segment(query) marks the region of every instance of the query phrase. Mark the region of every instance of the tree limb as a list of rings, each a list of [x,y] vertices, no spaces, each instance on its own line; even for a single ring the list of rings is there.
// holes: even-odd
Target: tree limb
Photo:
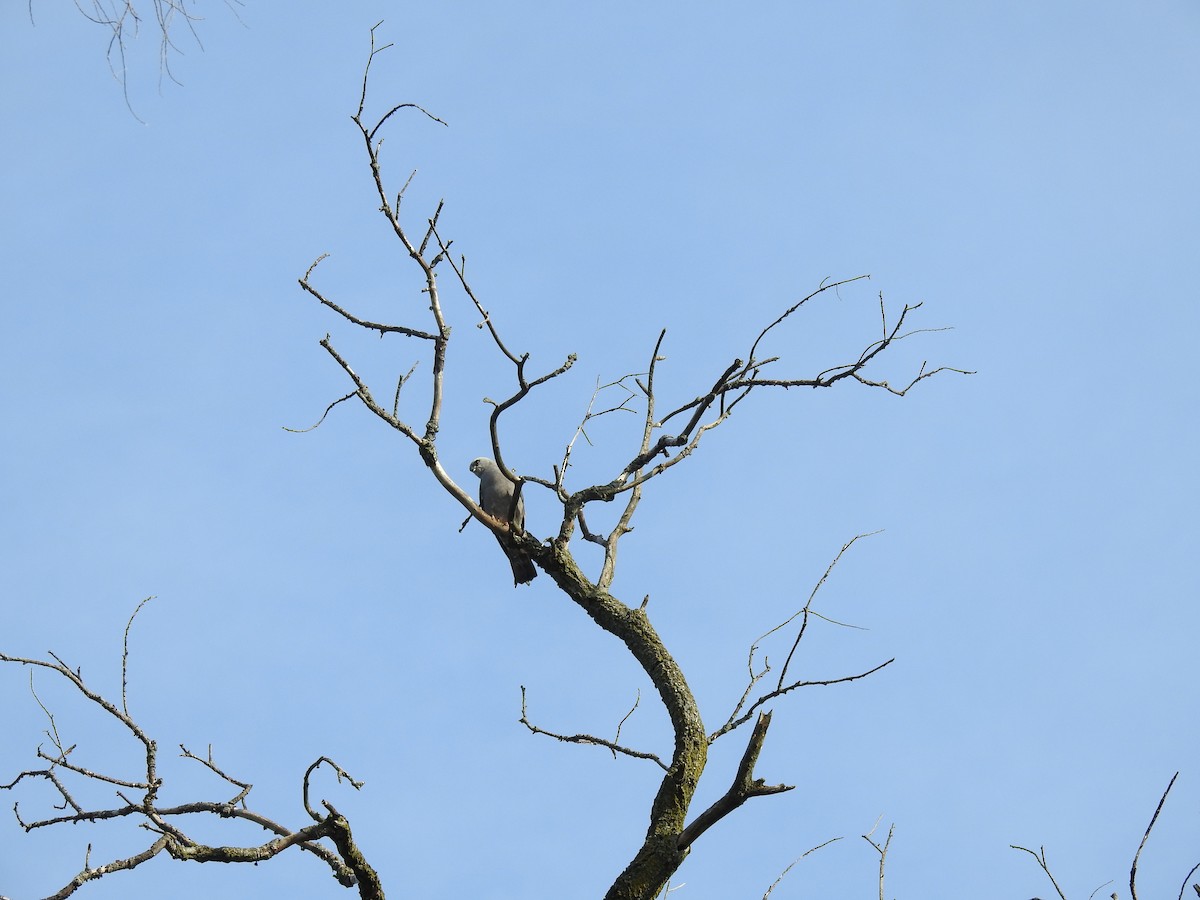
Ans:
[[[548,731],[530,722],[527,717],[526,700],[526,689],[522,684],[521,689],[521,717],[519,722],[527,727],[531,733],[544,735],[566,743],[584,744],[604,747],[610,750],[614,756],[621,754],[636,758],[650,760],[654,762],[665,771],[668,767],[657,754],[635,750],[605,739],[586,734],[565,735]],[[621,730],[618,726],[618,738]]]
[[[686,850],[701,835],[716,823],[739,807],[752,797],[771,795],[794,789],[794,785],[767,785],[763,779],[755,779],[753,770],[758,760],[771,720],[771,712],[765,712],[760,714],[753,730],[731,786],[728,791],[685,828],[679,838],[679,849]]]

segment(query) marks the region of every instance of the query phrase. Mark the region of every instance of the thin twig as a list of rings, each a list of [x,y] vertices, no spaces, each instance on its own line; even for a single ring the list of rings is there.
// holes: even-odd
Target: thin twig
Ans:
[[[154,596],[148,596],[139,603],[131,615],[128,621],[124,632],[122,660],[122,708],[126,715],[128,715],[127,699],[127,682],[128,642],[130,630],[134,620],[144,605],[154,599]]]
[[[1161,797],[1154,813],[1147,827],[1131,864],[1130,877],[1130,884],[1131,900],[1137,900],[1136,883],[1137,868],[1141,853],[1147,842],[1151,832],[1161,812],[1169,793],[1180,773],[1176,772],[1172,777]]]
[[[830,839],[806,851],[790,863],[780,874],[776,879],[768,888],[764,894],[762,900],[769,900],[770,895],[792,868],[804,858],[813,853],[843,838],[839,836]]]
[[[1022,846],[1012,845],[1009,848],[1025,852],[1032,856],[1037,862],[1049,879],[1060,899],[1061,900],[1066,900],[1065,896],[1050,870],[1046,858],[1044,845],[1039,848],[1040,854]]]
[[[293,433],[305,433],[314,430],[321,425],[331,410],[337,405],[358,395],[358,391],[352,391],[346,395],[330,403],[326,408],[317,422],[306,428],[290,428],[286,426],[280,426],[286,431]]]
[[[564,735],[548,731],[535,725],[528,720],[526,704],[526,689],[522,684],[521,689],[521,717],[518,721],[534,734],[540,734],[551,737],[562,742],[599,746],[609,749],[613,754],[615,758],[618,753],[632,757],[652,761],[665,771],[669,768],[658,755],[648,752],[636,750],[620,745],[612,741],[586,734]],[[632,709],[621,722],[623,723],[633,711]],[[618,737],[620,729],[618,726]]]

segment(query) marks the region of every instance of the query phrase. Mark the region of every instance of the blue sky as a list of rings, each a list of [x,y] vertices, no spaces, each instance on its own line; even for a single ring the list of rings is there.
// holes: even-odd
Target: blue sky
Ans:
[[[40,1],[3,12],[5,309],[2,650],[32,657],[53,649],[109,694],[120,694],[121,631],[137,602],[154,594],[131,633],[130,708],[161,745],[169,799],[221,799],[224,789],[171,752],[181,742],[251,783],[258,810],[299,827],[299,775],[324,753],[367,782],[361,794],[321,782],[397,897],[598,897],[639,844],[658,769],[529,735],[517,722],[525,684],[531,717],[546,729],[610,734],[640,691],[642,705],[621,733],[631,745],[668,752],[665,718],[632,660],[543,579],[515,592],[496,546],[429,478],[407,444],[347,403],[314,432],[295,435],[348,387],[317,341],[327,333],[384,397],[419,348],[354,335],[302,293],[295,280],[324,252],[316,283],[364,317],[424,323],[416,282],[377,211],[353,113],[372,23],[396,47],[376,62],[369,110],[417,101],[451,126],[399,115],[389,124],[383,160],[394,191],[418,168],[404,204],[417,222],[444,196],[443,229],[468,256],[471,279],[510,342],[544,371],[577,352],[576,370],[512,415],[505,444],[520,471],[545,476],[581,416],[595,382],[641,370],[664,326],[663,402],[695,396],[780,312],[827,277],[873,276],[791,319],[769,347],[800,377],[852,356],[878,330],[878,291],[895,307],[924,301],[915,324],[955,329],[910,339],[876,371],[898,382],[924,360],[979,371],[934,379],[903,400],[856,387],[753,397],[694,457],[649,487],[613,589],[630,603],[649,593],[652,620],[684,668],[712,729],[742,693],[749,642],[794,612],[846,539],[882,528],[845,556],[815,607],[868,630],[813,628],[800,665],[808,678],[836,677],[898,658],[871,680],[780,699],[758,774],[798,789],[752,802],[703,837],[675,881],[678,898],[758,897],[808,847],[845,837],[794,867],[772,898],[876,896],[877,858],[859,834],[897,824],[888,859],[888,897],[1049,897],[1044,875],[1008,845],[1043,846],[1068,898],[1127,891],[1129,862],[1170,775],[1183,771],[1139,865],[1142,897],[1173,897],[1196,857],[1200,818],[1195,637],[1198,625],[1195,337],[1200,327],[1194,272],[1200,237],[1200,9],[1192,2],[1072,3],[606,4],[592,8],[453,2],[404,9],[360,1],[310,8],[210,5],[171,63],[183,86],[159,82],[152,28],[131,48],[128,109],[104,62],[105,35],[69,5]],[[155,862],[82,888],[79,897],[331,897],[342,891],[311,858],[295,854],[252,868]],[[450,295],[453,342],[441,456],[470,490],[469,460],[486,451],[486,405],[512,378],[461,297]],[[89,840],[93,863],[139,850],[146,833],[117,827],[24,833],[0,819],[0,892],[15,899],[51,894],[79,869]],[[134,775],[137,749],[46,677],[35,686],[82,760]],[[46,723],[21,669],[0,670],[0,775],[29,768]],[[635,426],[610,417],[577,454],[580,479],[607,477],[628,458]],[[696,811],[726,790],[744,738],[716,744]],[[196,838],[231,843],[259,837],[218,822],[193,825]],[[532,494],[528,527],[549,534],[554,510]],[[29,816],[47,797],[32,788],[17,796]]]

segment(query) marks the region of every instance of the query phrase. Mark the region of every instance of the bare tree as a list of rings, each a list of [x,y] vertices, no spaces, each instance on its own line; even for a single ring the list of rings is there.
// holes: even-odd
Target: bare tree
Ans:
[[[812,603],[836,565],[863,534],[846,543],[817,582],[804,605],[749,646],[745,687],[736,703],[709,727],[684,673],[651,622],[648,598],[628,603],[612,593],[620,543],[631,531],[647,483],[677,470],[712,432],[726,425],[742,403],[752,395],[856,385],[902,396],[936,374],[966,370],[925,364],[895,383],[876,373],[880,360],[899,342],[932,330],[911,325],[921,303],[891,311],[879,296],[879,326],[856,353],[813,372],[797,374],[764,348],[806,305],[868,276],[823,283],[787,307],[702,385],[668,402],[658,384],[665,330],[648,351],[644,370],[598,387],[575,433],[539,474],[518,471],[505,457],[501,435],[506,413],[573,368],[574,354],[535,372],[531,353],[512,349],[467,276],[465,259],[441,229],[442,203],[414,229],[401,213],[408,181],[393,195],[380,163],[381,132],[397,113],[410,109],[436,123],[442,120],[413,103],[398,104],[373,121],[365,118],[371,64],[386,47],[375,47],[374,31],[355,122],[386,225],[420,276],[424,322],[383,323],[360,318],[313,281],[321,256],[298,282],[304,291],[350,326],[383,336],[398,336],[421,348],[418,358],[429,368],[421,422],[400,413],[400,398],[417,365],[397,377],[390,404],[384,403],[327,334],[320,344],[350,382],[351,391],[328,405],[317,425],[340,403],[355,399],[399,436],[466,515],[491,530],[510,558],[528,559],[599,628],[619,639],[655,688],[673,729],[672,747],[661,753],[622,744],[619,726],[614,738],[552,732],[530,721],[523,703],[521,721],[532,732],[572,743],[589,744],[659,766],[663,777],[649,805],[649,822],[640,847],[607,889],[609,900],[646,900],[660,895],[701,836],[752,799],[790,791],[793,786],[760,778],[755,771],[772,722],[771,703],[804,687],[844,684],[863,679],[891,664],[891,658],[864,669],[803,678],[792,669],[799,646],[817,613]],[[364,899],[384,896],[377,874],[357,850],[348,822],[329,801],[309,802],[311,778],[324,767],[359,787],[337,764],[322,756],[302,775],[304,827],[288,827],[249,807],[250,785],[220,769],[210,752],[199,756],[181,746],[181,755],[205,768],[227,786],[228,797],[171,806],[161,805],[158,743],[133,720],[125,701],[125,678],[119,704],[103,697],[63,660],[4,656],[0,660],[54,673],[123,727],[141,748],[145,766],[137,779],[123,779],[80,764],[58,734],[49,710],[51,749],[36,752],[44,766],[19,773],[4,789],[38,778],[51,784],[62,811],[30,821],[17,809],[18,824],[27,829],[128,818],[139,819],[152,836],[144,850],[130,857],[85,867],[53,897],[69,897],[81,884],[115,871],[132,869],[163,852],[182,861],[258,862],[295,846],[316,856],[344,886],[356,886]],[[457,482],[439,455],[452,307],[444,301],[438,274],[446,274],[461,296],[458,309],[478,318],[499,357],[511,367],[511,384],[491,404],[488,426],[491,457],[512,488],[506,514]],[[638,414],[638,434],[607,481],[575,484],[571,454],[594,418],[619,410]],[[735,771],[716,774],[729,788],[705,810],[691,808],[697,787],[705,773],[710,746],[745,727],[745,746]],[[267,831],[269,840],[246,846],[209,846],[190,837],[180,823],[205,815],[245,820]],[[555,528],[543,537],[526,531],[517,510],[526,491],[545,491],[559,509]],[[68,780],[84,779],[116,787],[120,805],[91,809],[77,801]],[[777,671],[757,656],[762,640],[786,636],[789,649]],[[576,557],[585,545],[600,548],[599,570],[589,575]],[[624,389],[624,399],[606,408],[599,398],[605,389]],[[880,855],[880,892],[887,846],[867,837]],[[614,516],[612,527],[598,528],[595,523]]]
[[[407,182],[394,197],[385,182],[379,156],[382,127],[398,112],[412,108],[438,123],[442,120],[412,103],[398,104],[373,123],[364,120],[370,64],[386,48],[373,45],[354,122],[361,132],[381,210],[390,229],[421,274],[430,323],[423,327],[366,321],[339,305],[312,283],[318,259],[299,282],[306,292],[352,325],[383,335],[396,334],[428,344],[431,370],[427,417],[422,427],[399,415],[398,399],[408,375],[400,376],[391,408],[384,405],[327,336],[320,343],[354,386],[352,391],[328,407],[354,398],[409,442],[438,483],[475,519],[493,531],[503,545],[530,558],[599,627],[620,640],[654,685],[675,733],[672,753],[665,759],[592,736],[578,735],[559,739],[603,745],[617,752],[654,759],[664,769],[641,848],[606,892],[609,900],[656,897],[702,834],[751,799],[791,790],[788,784],[769,784],[754,772],[772,720],[764,705],[796,689],[810,685],[843,683],[866,677],[891,663],[889,659],[866,671],[813,680],[790,677],[791,653],[772,683],[762,684],[768,667],[755,671],[752,648],[747,689],[721,726],[709,732],[684,674],[650,621],[646,599],[635,606],[610,594],[621,539],[630,532],[646,483],[667,474],[692,455],[706,435],[727,423],[739,405],[753,393],[801,387],[817,389],[852,383],[903,396],[921,382],[941,372],[965,370],[924,365],[897,386],[872,374],[872,365],[896,343],[929,329],[914,329],[908,322],[920,305],[906,305],[892,317],[880,297],[880,330],[855,357],[804,377],[782,372],[782,359],[759,352],[767,337],[811,301],[859,278],[825,283],[794,303],[760,331],[744,354],[735,358],[688,399],[662,413],[656,379],[665,332],[660,333],[648,357],[644,373],[627,377],[640,404],[641,438],[623,466],[608,481],[580,486],[570,483],[572,439],[551,471],[540,475],[517,473],[506,462],[500,435],[503,416],[542,385],[565,374],[575,362],[574,354],[539,374],[530,373],[531,354],[510,349],[498,325],[466,276],[466,258],[455,253],[440,227],[441,203],[415,232],[400,215]],[[514,486],[514,504],[528,485],[548,491],[562,508],[556,532],[544,540],[489,514],[452,476],[438,455],[447,349],[452,334],[437,277],[445,269],[473,306],[499,354],[512,365],[513,383],[507,398],[493,402],[489,422],[490,449],[501,472]],[[726,793],[706,810],[693,814],[691,802],[706,765],[709,745],[746,724],[753,723],[742,757]],[[592,503],[623,502],[617,522],[607,533],[588,527]],[[581,542],[595,544],[604,551],[598,574],[590,578],[576,560],[575,549]],[[806,605],[792,621],[799,622],[792,651],[804,636],[812,609]]]

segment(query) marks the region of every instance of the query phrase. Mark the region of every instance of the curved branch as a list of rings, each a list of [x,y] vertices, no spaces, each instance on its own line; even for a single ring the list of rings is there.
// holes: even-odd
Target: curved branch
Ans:
[[[383,24],[382,19],[370,28],[370,53],[364,70],[360,100],[357,112],[353,118],[357,122],[363,113],[365,106],[370,67],[376,55],[381,53],[394,46],[391,42],[379,48],[375,47],[375,31]],[[372,142],[377,131],[395,112],[405,108],[415,108],[434,121],[447,126],[447,123],[418,105],[413,103],[404,103],[394,107],[380,119],[367,136],[368,142]]]
[[[361,790],[365,782],[358,781],[349,775],[344,769],[331,759],[325,756],[321,756],[308,767],[302,779],[302,802],[306,811],[314,821],[321,821],[323,817],[314,812],[309,802],[310,781],[314,771],[324,763],[333,769],[339,784],[344,777],[356,790]]]
[[[1182,900],[1184,894],[1189,882],[1194,874],[1200,869],[1200,863],[1196,863],[1186,875],[1181,885],[1177,900]],[[1197,896],[1200,896],[1200,884],[1192,884]]]
[[[670,763],[651,805],[650,822],[642,846],[605,895],[606,900],[635,900],[655,896],[686,856],[687,851],[677,844],[697,783],[706,763],[708,743],[698,706],[682,671],[651,624],[644,608],[632,609],[587,580],[572,557],[565,542],[555,541],[542,556],[542,567],[555,582],[600,628],[620,639],[654,684],[671,722],[675,743]]]

